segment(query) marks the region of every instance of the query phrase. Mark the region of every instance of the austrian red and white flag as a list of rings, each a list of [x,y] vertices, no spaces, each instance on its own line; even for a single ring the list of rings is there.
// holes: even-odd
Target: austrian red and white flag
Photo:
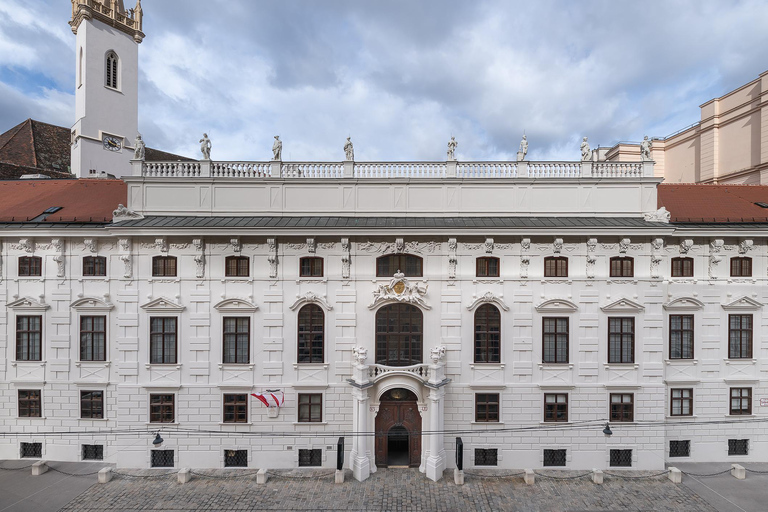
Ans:
[[[278,390],[267,390],[262,393],[252,393],[251,395],[261,401],[265,406],[270,407],[279,407],[283,405],[285,400],[283,391]]]

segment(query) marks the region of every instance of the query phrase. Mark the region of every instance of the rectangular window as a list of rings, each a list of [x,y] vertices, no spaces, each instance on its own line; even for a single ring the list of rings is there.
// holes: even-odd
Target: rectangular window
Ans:
[[[690,457],[690,440],[671,440],[669,443],[669,457]]]
[[[175,423],[175,394],[150,394],[150,423]]]
[[[543,333],[543,342],[542,357],[543,363],[568,363],[569,359],[569,319],[566,317],[545,317],[542,319]]]
[[[548,467],[552,466],[557,467],[562,467],[566,466],[566,449],[543,449],[543,466]]]
[[[247,450],[225,450],[224,452],[225,460],[224,467],[248,467],[248,454]]]
[[[151,467],[156,468],[163,467],[170,468],[174,468],[174,450],[151,450]]]
[[[240,317],[223,317],[223,362],[233,364],[246,364],[250,362],[250,318]]]
[[[16,319],[16,361],[42,361],[42,316],[18,316]]]
[[[299,393],[298,418],[298,422],[322,422],[322,394],[307,394]]]
[[[84,316],[80,318],[80,361],[106,361],[106,316]]]
[[[231,256],[225,258],[225,277],[249,277],[249,258],[242,256]]]
[[[223,423],[247,423],[248,419],[248,413],[247,409],[248,401],[248,394],[224,394]]]
[[[406,254],[393,254],[378,257],[376,261],[376,267],[377,277],[392,277],[395,273],[399,272],[403,273],[406,277],[422,277],[423,273],[423,262],[422,258],[414,255]]]
[[[173,317],[150,317],[150,364],[177,364],[177,318]]]
[[[97,277],[106,276],[106,257],[99,257],[87,256],[83,258],[83,276],[88,277]]]
[[[103,456],[104,449],[103,445],[82,445],[82,460],[104,460],[104,454]]]
[[[498,450],[495,448],[475,448],[475,466],[498,466]]]
[[[728,439],[728,455],[748,455],[748,449],[749,439]]]
[[[669,346],[670,359],[692,359],[694,356],[694,319],[693,315],[670,315]]]
[[[83,419],[104,419],[104,412],[103,391],[80,391],[81,417]]]
[[[500,277],[500,262],[499,258],[491,257],[482,257],[476,259],[476,277]]]
[[[671,273],[672,277],[693,277],[693,258],[672,258],[671,263]]]
[[[21,418],[25,417],[32,418],[38,418],[42,417],[41,394],[40,390],[18,390],[18,416]]]
[[[544,277],[568,277],[568,259],[564,257],[548,257],[544,259]]]
[[[568,422],[568,394],[544,394],[544,422]]]
[[[691,416],[693,413],[693,389],[671,389],[671,416]]]
[[[475,409],[476,413],[475,418],[476,422],[499,422],[499,393],[477,393],[475,396]]]
[[[730,415],[752,415],[752,398],[751,394],[752,388],[730,388]]]
[[[18,275],[21,277],[28,277],[41,276],[42,268],[42,258],[38,257],[29,257],[23,256],[18,258]]]
[[[608,359],[608,363],[634,363],[634,335],[635,319],[631,317],[614,317],[609,319],[609,336]]]
[[[731,277],[752,277],[752,259],[748,257],[735,257],[731,259]]]
[[[306,257],[300,259],[300,277],[323,277],[323,259],[319,257]]]
[[[632,449],[610,449],[610,467],[632,467]]]
[[[155,256],[152,261],[152,277],[177,277],[177,272],[176,257],[170,256]]]
[[[753,320],[753,314],[747,314],[741,315],[733,314],[729,316],[729,358],[733,359],[740,358],[752,358]]]
[[[42,443],[28,443],[22,442],[20,446],[21,448],[21,458],[35,458],[39,459],[42,458]]]
[[[634,277],[634,260],[630,257],[615,257],[610,259],[610,277]]]
[[[299,467],[305,467],[322,466],[322,449],[299,449]]]
[[[634,395],[630,393],[610,393],[610,422],[630,422],[634,421],[634,406],[633,401]]]

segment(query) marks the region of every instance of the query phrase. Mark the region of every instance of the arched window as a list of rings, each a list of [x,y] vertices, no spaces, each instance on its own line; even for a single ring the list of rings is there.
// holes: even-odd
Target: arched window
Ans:
[[[546,257],[544,260],[544,277],[568,277],[568,258],[564,257]]]
[[[693,269],[694,267],[694,262],[693,258],[685,257],[680,257],[676,258],[671,258],[671,277],[692,277],[694,273]]]
[[[300,259],[300,277],[323,277],[323,258],[319,257],[304,257]]]
[[[730,259],[731,265],[731,271],[730,275],[733,277],[752,277],[752,258],[748,257],[734,257]]]
[[[406,254],[391,254],[379,257],[376,261],[376,273],[377,277],[392,277],[396,272],[400,271],[407,277],[423,277],[423,263],[422,258],[414,255]]]
[[[309,304],[304,306],[299,310],[298,317],[298,363],[324,363],[324,312],[320,307],[314,304]]]
[[[245,256],[230,256],[225,258],[225,277],[249,277],[249,258]]]
[[[170,256],[154,256],[152,262],[152,277],[176,277],[177,273],[176,257]]]
[[[100,256],[87,256],[83,258],[83,276],[106,276],[106,257]]]
[[[118,57],[116,53],[111,51],[106,54],[106,62],[105,85],[112,88],[117,89],[118,87]]]
[[[610,277],[634,277],[634,259],[631,257],[614,257],[610,259]]]
[[[376,315],[376,363],[389,366],[406,366],[423,363],[423,315],[420,309],[412,305],[406,304],[393,304],[380,308]]]
[[[474,354],[474,363],[500,363],[500,327],[501,319],[499,310],[494,306],[490,304],[484,304],[477,309],[475,313]]]
[[[496,257],[481,257],[476,259],[476,277],[500,277],[500,260]]]

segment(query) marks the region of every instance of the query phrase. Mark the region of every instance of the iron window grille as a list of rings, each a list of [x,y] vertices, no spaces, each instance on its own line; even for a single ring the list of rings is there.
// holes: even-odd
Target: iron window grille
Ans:
[[[247,405],[248,405],[248,394],[224,394],[223,423],[247,423],[248,419]]]
[[[608,363],[634,363],[634,355],[635,319],[631,317],[614,317],[609,319],[609,332]]]
[[[669,347],[670,359],[692,359],[694,356],[694,315],[670,315],[669,342]]]
[[[103,391],[81,391],[80,396],[81,394],[81,419],[103,419],[104,415],[103,412]]]
[[[542,359],[543,363],[569,363],[569,319],[566,317],[544,317],[542,320]]]
[[[322,277],[324,272],[323,263],[324,265],[323,258],[319,257],[304,257],[300,259],[300,277]]]
[[[106,361],[106,316],[84,316],[80,318],[80,361]]]
[[[568,422],[568,394],[544,394],[544,422]]]
[[[83,267],[83,276],[88,277],[101,277],[106,276],[106,257],[100,256],[87,256],[82,259]]]
[[[82,460],[104,460],[104,454],[103,456],[104,449],[103,445],[87,445],[83,444],[82,447]]]
[[[175,394],[150,394],[150,423],[175,423]]]
[[[376,260],[376,273],[377,277],[392,277],[395,273],[399,272],[403,273],[406,277],[423,277],[423,262],[422,258],[414,255],[406,254],[393,254],[381,256]]]
[[[475,331],[474,338],[474,363],[500,363],[500,334],[501,316],[498,308],[490,304],[484,304],[475,311],[474,320]]]
[[[177,277],[177,264],[176,257],[170,256],[155,256],[152,260],[152,277]]]
[[[150,317],[150,364],[176,364],[177,360],[177,318],[173,317]]]
[[[299,467],[303,467],[322,466],[322,449],[299,449]]]
[[[612,393],[610,396],[610,422],[630,422],[634,421],[634,405],[633,401],[634,395],[630,393]]]
[[[752,388],[746,388],[730,388],[730,415],[752,415]]]
[[[250,361],[250,318],[244,317],[223,317],[223,362],[227,364],[248,364]]]
[[[475,418],[476,422],[499,422],[499,393],[477,393],[475,396],[475,409],[476,413]]]
[[[671,440],[669,443],[669,457],[690,457],[690,440]]]
[[[753,314],[748,314],[740,315],[732,313],[729,317],[729,358],[733,359],[742,358],[752,358],[753,322]]]
[[[172,468],[175,465],[174,460],[174,450],[151,450],[151,467],[155,468],[168,467]]]
[[[28,443],[22,442],[20,446],[21,450],[21,458],[42,458],[42,443]]]
[[[38,418],[42,417],[41,396],[40,390],[18,390],[18,417]]]
[[[298,363],[324,363],[324,324],[325,316],[322,308],[314,304],[307,304],[300,309],[298,315]]]
[[[610,259],[610,277],[634,277],[634,259],[631,257],[614,257]]]
[[[693,413],[693,389],[671,389],[671,416],[691,416]]]
[[[23,256],[18,258],[18,275],[21,277],[26,277],[41,276],[42,268],[42,258],[35,256]]]
[[[476,277],[500,277],[500,259],[496,257],[480,257],[476,259]]]
[[[632,467],[632,449],[610,449],[610,467]]]
[[[568,277],[568,257],[546,257],[544,260],[544,277]]]
[[[225,258],[225,277],[249,277],[249,258],[245,256],[230,256]]]
[[[16,361],[42,361],[42,316],[18,316],[16,319]]]
[[[737,455],[748,455],[748,451],[749,439],[728,439],[728,456]]]
[[[322,422],[322,394],[316,393],[304,394],[306,393],[300,393],[298,403],[298,422]]]
[[[544,449],[543,454],[543,466],[563,467],[566,466],[566,449]]]
[[[248,467],[248,454],[247,450],[225,450],[224,453],[225,458],[224,463],[224,467]]]
[[[748,257],[735,257],[730,259],[730,275],[733,277],[752,277],[752,258]]]
[[[672,258],[671,263],[671,277],[693,277],[694,262],[693,258],[686,258]]]
[[[494,448],[475,448],[475,466],[498,466],[498,449]]]

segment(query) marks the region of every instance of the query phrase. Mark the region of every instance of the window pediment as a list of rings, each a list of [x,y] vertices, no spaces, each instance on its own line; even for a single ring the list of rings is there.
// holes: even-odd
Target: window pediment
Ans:
[[[9,303],[5,306],[9,309],[22,311],[37,312],[42,312],[50,308],[50,305],[41,302],[36,300],[29,297],[24,297]]]
[[[316,294],[312,292],[308,292],[303,295],[297,295],[297,299],[293,304],[289,306],[289,309],[293,311],[305,304],[309,303],[313,303],[318,304],[322,306],[328,311],[334,310],[332,306],[328,303],[325,298]]]
[[[692,311],[704,309],[704,303],[696,298],[690,297],[679,297],[663,305],[664,310],[679,311]]]
[[[231,313],[235,312],[246,313],[251,313],[259,309],[258,306],[244,299],[234,298],[229,298],[221,301],[214,306],[215,309],[223,313]]]
[[[83,297],[71,303],[70,307],[78,311],[108,311],[114,308],[114,304],[105,301],[105,300],[93,297]]]
[[[608,313],[639,313],[644,311],[644,306],[632,300],[626,298],[622,298],[600,308],[602,311]]]
[[[142,305],[141,308],[147,311],[152,312],[179,312],[184,311],[185,307],[175,302],[163,297],[160,297]]]
[[[732,310],[737,311],[742,310],[750,310],[754,311],[762,308],[763,304],[752,298],[745,296],[743,296],[720,306],[725,310]]]
[[[570,313],[578,310],[578,306],[570,300],[564,299],[550,299],[544,301],[534,308],[540,313]]]
[[[482,304],[489,303],[495,304],[505,311],[509,310],[508,306],[501,297],[496,295],[491,292],[486,292],[485,294],[479,297],[475,298],[472,302],[467,305],[467,309],[471,311],[477,308]]]

